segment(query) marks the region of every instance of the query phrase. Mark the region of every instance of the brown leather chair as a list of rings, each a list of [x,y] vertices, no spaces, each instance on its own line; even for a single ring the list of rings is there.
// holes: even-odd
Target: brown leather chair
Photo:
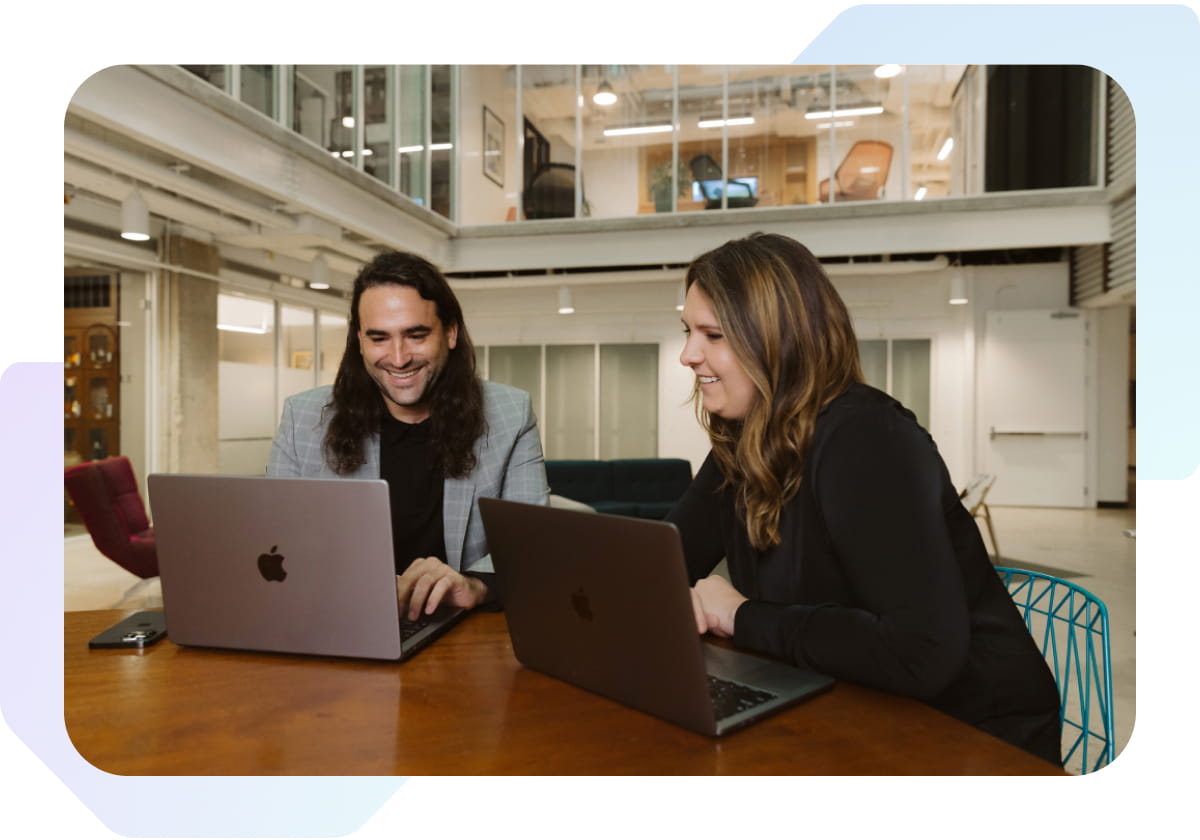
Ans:
[[[875,200],[879,198],[887,179],[893,154],[892,144],[877,140],[863,140],[855,142],[835,172],[834,179],[837,185],[836,201]],[[823,179],[819,185],[819,201],[829,202],[829,179]]]
[[[79,513],[97,549],[120,566],[140,578],[146,579],[159,575],[154,536],[129,459],[124,455],[83,463],[65,469],[66,490]]]

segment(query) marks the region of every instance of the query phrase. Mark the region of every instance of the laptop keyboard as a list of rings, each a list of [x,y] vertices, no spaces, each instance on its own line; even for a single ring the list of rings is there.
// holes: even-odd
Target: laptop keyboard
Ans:
[[[402,642],[410,639],[419,632],[429,626],[435,619],[436,613],[433,615],[421,615],[415,620],[410,621],[406,619],[400,622],[400,629]]]
[[[775,698],[778,695],[765,691],[752,688],[743,684],[708,675],[709,691],[716,719],[720,720],[738,713],[746,711]]]

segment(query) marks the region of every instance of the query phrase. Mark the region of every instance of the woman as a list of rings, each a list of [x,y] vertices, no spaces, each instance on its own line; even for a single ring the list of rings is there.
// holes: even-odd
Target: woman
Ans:
[[[1055,763],[1060,763],[1058,697],[1055,681],[991,565],[975,521],[964,508],[931,438],[895,399],[863,383],[855,337],[847,309],[813,255],[800,243],[781,235],[756,234],[704,253],[688,267],[683,320],[687,339],[680,361],[697,375],[692,399],[713,448],[689,489],[669,517],[682,532],[699,631],[731,638],[736,646],[791,661],[840,678],[916,698]],[[709,574],[722,557],[727,559],[731,582]]]

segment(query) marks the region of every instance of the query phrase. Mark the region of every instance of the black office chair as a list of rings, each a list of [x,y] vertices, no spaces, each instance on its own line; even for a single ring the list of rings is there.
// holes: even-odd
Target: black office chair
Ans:
[[[704,153],[692,158],[689,165],[694,179],[698,182],[705,197],[705,209],[721,209],[721,191],[723,187],[727,190],[727,208],[753,207],[758,203],[751,184],[736,180],[725,181],[722,171],[710,154]]]
[[[525,219],[570,218],[574,216],[575,198],[575,167],[569,164],[557,163],[548,163],[542,165],[532,178],[523,194],[522,201]]]

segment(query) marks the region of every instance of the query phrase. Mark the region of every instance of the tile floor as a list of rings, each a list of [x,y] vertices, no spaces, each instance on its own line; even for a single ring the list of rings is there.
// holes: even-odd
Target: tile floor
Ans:
[[[1113,670],[1115,729],[1118,755],[1128,741],[1134,725],[1135,707],[1135,610],[1136,538],[1127,532],[1135,532],[1135,509],[1075,509],[1008,507],[991,506],[991,514],[1004,565],[1060,573],[1104,600],[1109,611]],[[64,546],[65,576],[65,610],[110,609],[126,598],[125,605],[134,604],[147,594],[129,591],[139,580],[99,554],[82,528],[68,526]]]

